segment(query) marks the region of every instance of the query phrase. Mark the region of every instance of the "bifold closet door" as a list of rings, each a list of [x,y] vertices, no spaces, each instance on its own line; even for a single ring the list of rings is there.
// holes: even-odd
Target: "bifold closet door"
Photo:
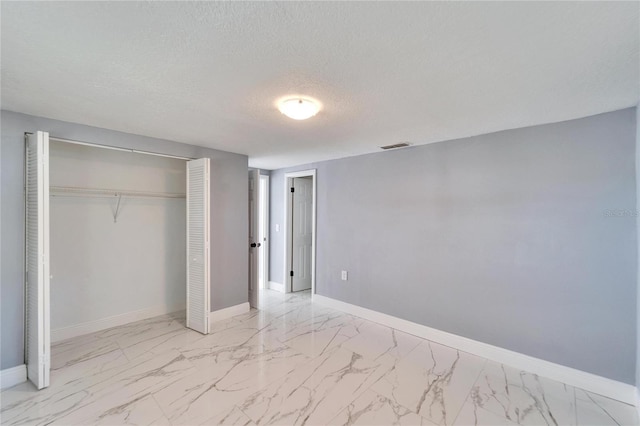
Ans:
[[[35,134],[27,135],[26,145],[25,178],[26,185],[25,192],[26,201],[25,205],[26,239],[25,243],[26,269],[25,285],[26,289],[26,303],[25,328],[27,377],[39,390],[49,386],[50,366],[50,306],[49,283],[49,145],[49,134],[39,131]]]
[[[210,234],[210,161],[207,157],[202,159],[194,160],[187,162],[187,312],[186,321],[187,327],[207,335],[209,330],[210,296],[210,246],[209,242]]]

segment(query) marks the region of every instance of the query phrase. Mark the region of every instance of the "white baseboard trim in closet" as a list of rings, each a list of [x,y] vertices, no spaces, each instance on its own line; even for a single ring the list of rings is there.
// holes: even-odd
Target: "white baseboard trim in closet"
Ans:
[[[490,360],[545,377],[629,404],[636,405],[636,388],[632,385],[530,356],[436,329],[369,309],[320,295],[314,294],[312,302],[354,315],[452,348],[486,358]]]
[[[0,390],[3,390],[21,383],[27,381],[27,372],[26,365],[22,364],[8,369],[0,370]]]
[[[51,330],[51,343],[83,335],[119,326],[133,322],[150,318],[157,316],[179,311],[185,311],[185,304],[177,305],[165,305],[148,308],[83,323],[72,326]]]
[[[250,306],[248,302],[245,302],[240,304],[218,310],[211,312],[209,316],[209,323],[212,324],[216,322],[238,315],[248,312],[250,310]]]
[[[276,282],[270,281],[268,283],[268,288],[272,290],[280,292],[285,293],[285,288],[284,284]]]

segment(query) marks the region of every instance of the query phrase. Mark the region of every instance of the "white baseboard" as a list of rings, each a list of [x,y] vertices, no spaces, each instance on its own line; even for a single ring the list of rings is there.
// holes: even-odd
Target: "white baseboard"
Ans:
[[[238,315],[248,312],[250,310],[250,306],[248,302],[245,302],[240,304],[215,311],[211,312],[209,316],[209,320],[210,324],[219,321]]]
[[[314,294],[313,302],[357,316],[447,346],[545,377],[604,396],[629,404],[636,406],[636,388],[632,385],[620,382],[600,376],[495,346],[453,334],[432,328],[396,317],[320,295]]]
[[[285,293],[285,288],[284,284],[276,282],[270,281],[269,281],[268,285],[269,289],[284,293]]]
[[[18,366],[2,370],[0,370],[0,390],[6,389],[8,388],[24,382],[27,380],[27,371],[26,366],[27,365],[23,364]]]
[[[185,304],[177,305],[164,305],[121,314],[105,318],[87,322],[67,327],[51,330],[51,343],[99,331],[118,326],[141,320],[178,311],[185,310]]]

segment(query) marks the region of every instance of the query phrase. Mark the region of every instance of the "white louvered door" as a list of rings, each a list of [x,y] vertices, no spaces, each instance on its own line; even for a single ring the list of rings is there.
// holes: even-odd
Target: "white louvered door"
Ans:
[[[210,176],[210,162],[209,158],[204,158],[187,162],[187,314],[186,321],[187,327],[207,335],[209,330],[210,296],[210,246],[209,242],[210,234]]]
[[[50,338],[49,251],[49,134],[38,130],[36,134],[28,135],[26,142],[26,159],[25,163],[26,183],[25,193],[26,199],[25,213],[26,227],[26,272],[25,277],[26,295],[26,319],[25,328],[27,377],[39,390],[49,386],[50,366]]]

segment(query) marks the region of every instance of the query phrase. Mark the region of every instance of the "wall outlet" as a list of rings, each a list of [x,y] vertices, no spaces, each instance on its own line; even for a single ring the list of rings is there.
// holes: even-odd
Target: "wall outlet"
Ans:
[[[341,278],[343,281],[347,281],[348,279],[348,272],[343,270],[341,273]]]
[[[280,230],[280,226],[279,224],[275,224],[275,232],[279,232]]]

